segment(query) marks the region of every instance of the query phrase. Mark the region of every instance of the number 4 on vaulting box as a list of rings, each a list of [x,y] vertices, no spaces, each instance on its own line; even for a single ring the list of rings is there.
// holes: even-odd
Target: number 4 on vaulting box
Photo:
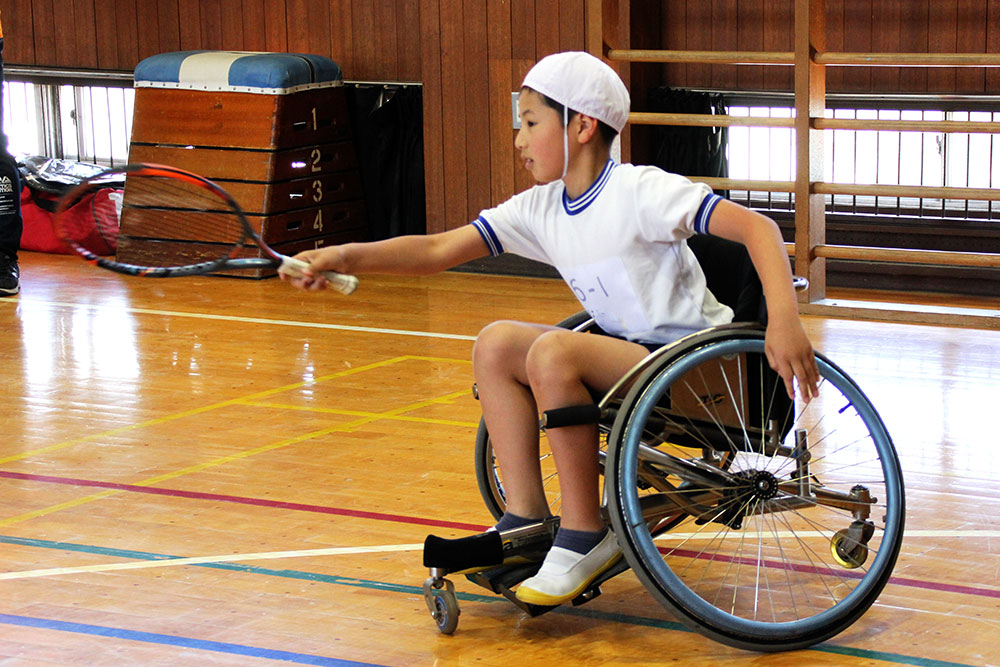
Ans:
[[[367,238],[362,188],[340,68],[333,60],[317,55],[206,51],[188,51],[155,55],[140,62],[135,71],[136,98],[129,161],[157,163],[183,168],[215,181],[234,197],[267,244],[288,255],[311,248]],[[207,257],[218,253],[207,240],[174,239],[157,236],[154,216],[129,216],[127,184],[117,260],[139,263],[151,254],[197,255],[201,243]]]

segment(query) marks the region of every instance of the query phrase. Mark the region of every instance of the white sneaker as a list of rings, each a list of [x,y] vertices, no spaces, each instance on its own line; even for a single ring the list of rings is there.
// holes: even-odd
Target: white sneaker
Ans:
[[[516,590],[516,595],[519,600],[532,604],[550,606],[558,605],[573,599],[585,591],[597,577],[615,565],[622,555],[614,533],[609,530],[601,542],[585,555],[560,547],[550,549],[541,567],[536,575],[524,581]]]

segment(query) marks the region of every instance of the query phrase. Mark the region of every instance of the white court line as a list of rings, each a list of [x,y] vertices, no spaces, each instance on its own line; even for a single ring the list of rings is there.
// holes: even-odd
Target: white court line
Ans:
[[[829,538],[830,533],[804,530],[802,531],[730,531],[722,536],[708,531],[697,533],[692,532],[684,533],[668,532],[653,539],[660,541],[670,541],[708,539],[714,540],[721,539],[738,539],[749,540],[772,537],[788,538],[792,537],[807,538]],[[904,538],[1000,538],[1000,530],[904,530]]]
[[[74,574],[180,566],[304,557],[409,551],[422,549],[424,545],[420,543],[357,547],[328,548],[293,551],[269,552],[181,558],[172,558],[100,564],[84,566],[44,569],[14,572],[0,573],[0,580],[21,579]]]
[[[307,557],[414,551],[422,549],[424,544],[402,544],[270,552],[134,561],[119,563],[112,563],[0,573],[0,580],[22,579],[71,574],[103,572],[207,564]],[[915,530],[905,532],[904,538],[922,537],[951,538],[1000,538],[1000,530]],[[668,541],[710,539],[720,539],[718,535],[694,533],[668,533],[657,537],[656,541]],[[721,539],[736,539],[751,540],[761,537],[775,537],[775,532],[754,532],[732,531]],[[828,539],[828,535],[815,531],[778,531],[777,536],[782,538],[796,536],[800,538],[814,537]]]
[[[0,300],[4,303],[16,302],[23,306],[36,306],[80,309],[93,311],[114,310],[118,312],[122,311],[135,314],[151,315],[255,324],[261,324],[367,333],[471,341],[477,340],[475,336],[383,328],[346,325],[318,322],[309,322],[212,314],[125,307],[118,305],[84,304],[36,300],[6,300]]]

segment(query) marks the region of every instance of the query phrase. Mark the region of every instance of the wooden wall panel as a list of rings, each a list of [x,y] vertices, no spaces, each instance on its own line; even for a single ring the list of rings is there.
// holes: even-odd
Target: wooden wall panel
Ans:
[[[901,40],[906,44],[906,51],[913,52],[925,52],[929,50],[929,5],[932,0],[905,0],[903,4],[900,25]],[[927,92],[927,76],[928,70],[924,68],[900,68],[900,92]],[[828,91],[833,90],[828,84]]]
[[[764,40],[763,49],[767,51],[794,52],[794,32],[787,27],[793,24],[794,10],[793,0],[768,0],[764,7]],[[763,67],[762,86],[763,90],[792,90],[794,86],[794,68],[783,66]]]
[[[420,0],[421,62],[421,79],[423,83],[422,96],[424,120],[424,159],[427,230],[433,232],[446,230],[443,206],[445,187],[443,167],[445,149],[443,137],[443,108],[442,53],[439,46],[441,39],[441,8],[439,0]]]
[[[206,49],[301,51],[331,56],[341,64],[346,79],[368,81],[418,81],[423,83],[425,171],[428,230],[438,231],[463,225],[480,211],[533,184],[529,174],[520,166],[511,125],[510,96],[533,63],[550,52],[586,48],[585,0],[0,0],[6,35],[6,62],[14,64],[129,71],[145,56],[164,51]],[[641,2],[603,1],[605,39],[616,48],[629,48],[632,40],[648,48],[792,51],[792,0],[665,0]],[[828,0],[830,50],[920,51],[999,51],[1000,47],[1000,0]],[[950,71],[926,69],[830,68],[827,87],[831,91],[1000,93],[1000,69]],[[626,80],[636,79],[632,94],[639,109],[651,85],[777,90],[792,90],[792,71],[785,67],[740,68],[694,64],[666,66],[616,66]],[[629,134],[626,130],[624,154],[629,156]]]
[[[933,52],[957,52],[957,2],[930,2],[929,7],[929,25],[934,28],[928,31],[928,51]],[[952,68],[929,68],[928,73],[928,92],[934,93],[955,91],[956,82],[956,70]],[[971,45],[963,45],[963,50],[967,49],[972,50]]]
[[[764,51],[764,0],[743,0],[738,3],[737,11],[738,15],[737,48],[742,51]],[[737,69],[737,89],[758,90],[763,89],[763,67],[744,66]]]
[[[520,91],[520,85],[530,68],[536,60],[536,21],[535,2],[531,0],[511,0],[512,15],[511,24],[511,49],[509,60],[511,67],[511,77],[510,81],[511,91]],[[532,180],[529,173],[522,169],[514,169],[514,190],[518,192],[532,186]],[[499,53],[494,57],[500,57]]]
[[[245,41],[244,17],[245,13],[244,5],[246,0],[219,0],[218,5],[220,44],[240,44],[240,50],[250,50]],[[157,53],[167,52],[172,49],[158,48]]]
[[[265,27],[266,51],[282,52],[288,51],[287,26],[287,8],[285,0],[265,0],[264,10],[265,14]]]
[[[491,179],[490,204],[501,202],[515,191],[515,172],[517,168],[515,160],[513,121],[504,123],[504,117],[511,117],[510,93],[515,90],[512,72],[512,11],[510,2],[487,2],[487,47],[490,54],[507,54],[506,58],[490,57],[489,62],[489,86],[488,95],[490,114],[489,132]]]
[[[558,51],[579,50],[583,49],[585,37],[585,6],[577,0],[559,0],[559,46]]]
[[[445,226],[451,229],[467,216],[469,198],[467,188],[466,172],[468,161],[466,138],[467,117],[464,70],[465,46],[463,26],[464,16],[464,0],[441,0],[440,9],[442,17],[440,47],[441,52],[442,108],[444,158],[442,166],[446,186],[443,204]]]
[[[267,51],[267,29],[265,9],[265,0],[243,0],[242,7],[242,26],[243,32],[242,36],[244,48],[249,51]]]
[[[202,37],[202,24],[199,6],[201,0],[177,0],[177,9],[179,21],[180,50],[197,50],[204,43]]]
[[[901,39],[901,24],[902,6],[909,0],[882,0],[873,4],[872,22],[881,28],[873,31],[872,42],[872,50],[879,52],[901,52],[904,48]],[[876,90],[900,90],[900,68],[883,67],[872,69],[872,87]]]
[[[826,21],[826,49],[830,51],[845,51],[844,0],[827,0],[826,5],[827,12]],[[844,85],[844,68],[828,68],[825,73],[827,91],[842,90]]]
[[[712,23],[708,26],[711,36],[711,49],[716,50],[738,50],[739,34],[737,29],[739,25],[739,6],[740,0],[716,0],[712,4]],[[738,75],[739,67],[727,65],[718,65],[711,68],[711,87],[732,90],[738,89]]]
[[[97,59],[97,69],[118,69],[118,47],[117,22],[113,12],[95,11],[95,33],[100,36],[95,38],[94,47]],[[13,62],[34,62],[32,61],[17,61],[12,59]],[[22,0],[22,4],[27,4],[27,0]]]
[[[661,16],[664,44],[670,44],[672,48],[683,50],[695,48],[688,39],[688,4],[686,0],[678,0],[673,2],[663,3]],[[667,64],[662,67],[665,82],[687,81],[688,75],[688,64]],[[633,16],[633,21],[642,17],[636,12]],[[790,2],[792,0],[781,0]]]
[[[31,22],[34,38],[34,57],[39,63],[55,62],[56,23],[54,19],[53,0],[35,0],[32,5]],[[5,43],[11,40],[11,33],[7,32],[5,36]]]
[[[71,4],[74,26],[73,44],[96,43],[97,39],[97,30],[94,6],[92,0],[73,0]],[[91,68],[96,68],[98,64],[97,50],[89,49],[86,53],[80,54],[82,67]]]
[[[115,69],[132,69],[137,62],[141,59],[139,55],[139,45],[140,27],[137,21],[137,11],[136,0],[113,0],[113,2],[95,2],[95,9],[104,12],[113,7],[118,46],[117,52],[118,56]],[[61,66],[68,63],[57,61],[49,64],[56,66]],[[146,29],[144,25],[141,29],[144,38]],[[104,35],[98,35],[98,39],[103,39]],[[124,63],[131,63],[128,67],[123,66]],[[36,50],[38,36],[36,33]]]
[[[713,23],[713,11],[712,3],[695,0],[687,2],[686,24],[684,30],[687,34],[687,49],[694,50],[710,50],[714,48],[712,38],[711,27]],[[680,81],[667,81],[670,86],[685,86],[694,81],[702,81],[702,86],[711,85],[712,77],[712,66],[700,63],[687,64],[686,80]],[[666,44],[665,48],[672,48],[671,44]],[[692,26],[701,26],[693,31]]]
[[[988,0],[987,13],[987,19],[985,23],[986,35],[986,52],[991,53],[1000,53],[1000,0]],[[985,76],[986,91],[995,93],[1000,90],[1000,68],[991,68],[986,71]]]
[[[844,0],[843,13],[844,39],[844,50],[851,52],[869,52],[873,50],[873,42],[872,38],[873,26],[872,17],[874,0]],[[864,67],[848,67],[844,68],[835,68],[842,70],[842,81],[841,90],[849,92],[866,92],[871,90],[871,69]]]
[[[450,219],[448,224],[457,225],[474,219],[481,210],[491,205],[491,137],[490,128],[495,124],[503,124],[503,118],[491,117],[490,106],[487,101],[490,93],[488,41],[488,0],[465,0],[463,4],[464,24],[464,85],[461,89],[465,97],[465,131],[467,199],[465,217],[458,219]]]
[[[1000,0],[827,0],[827,49],[833,51],[997,53],[1000,42]],[[759,50],[772,51],[792,51],[793,21],[791,0],[662,0],[654,13],[650,3],[633,3],[632,12],[661,16],[662,48],[673,49]],[[826,78],[828,92],[932,93],[1000,94],[1000,69],[828,67]],[[740,90],[791,90],[793,81],[790,67],[741,67],[735,76],[725,66],[691,65],[662,67],[664,83],[675,86]]]
[[[986,35],[981,22],[981,17],[988,17],[988,0],[958,0],[957,9],[957,18],[956,43],[959,49],[986,52]],[[959,92],[968,91],[984,91],[986,87],[986,68],[963,68],[955,71],[955,91]]]

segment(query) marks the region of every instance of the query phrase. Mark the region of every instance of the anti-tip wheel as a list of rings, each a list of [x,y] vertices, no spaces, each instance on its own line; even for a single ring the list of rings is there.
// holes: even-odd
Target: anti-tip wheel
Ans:
[[[837,563],[847,569],[856,569],[866,562],[869,550],[867,546],[859,542],[855,538],[851,537],[849,529],[843,529],[836,532],[831,539],[830,546],[831,554]]]

